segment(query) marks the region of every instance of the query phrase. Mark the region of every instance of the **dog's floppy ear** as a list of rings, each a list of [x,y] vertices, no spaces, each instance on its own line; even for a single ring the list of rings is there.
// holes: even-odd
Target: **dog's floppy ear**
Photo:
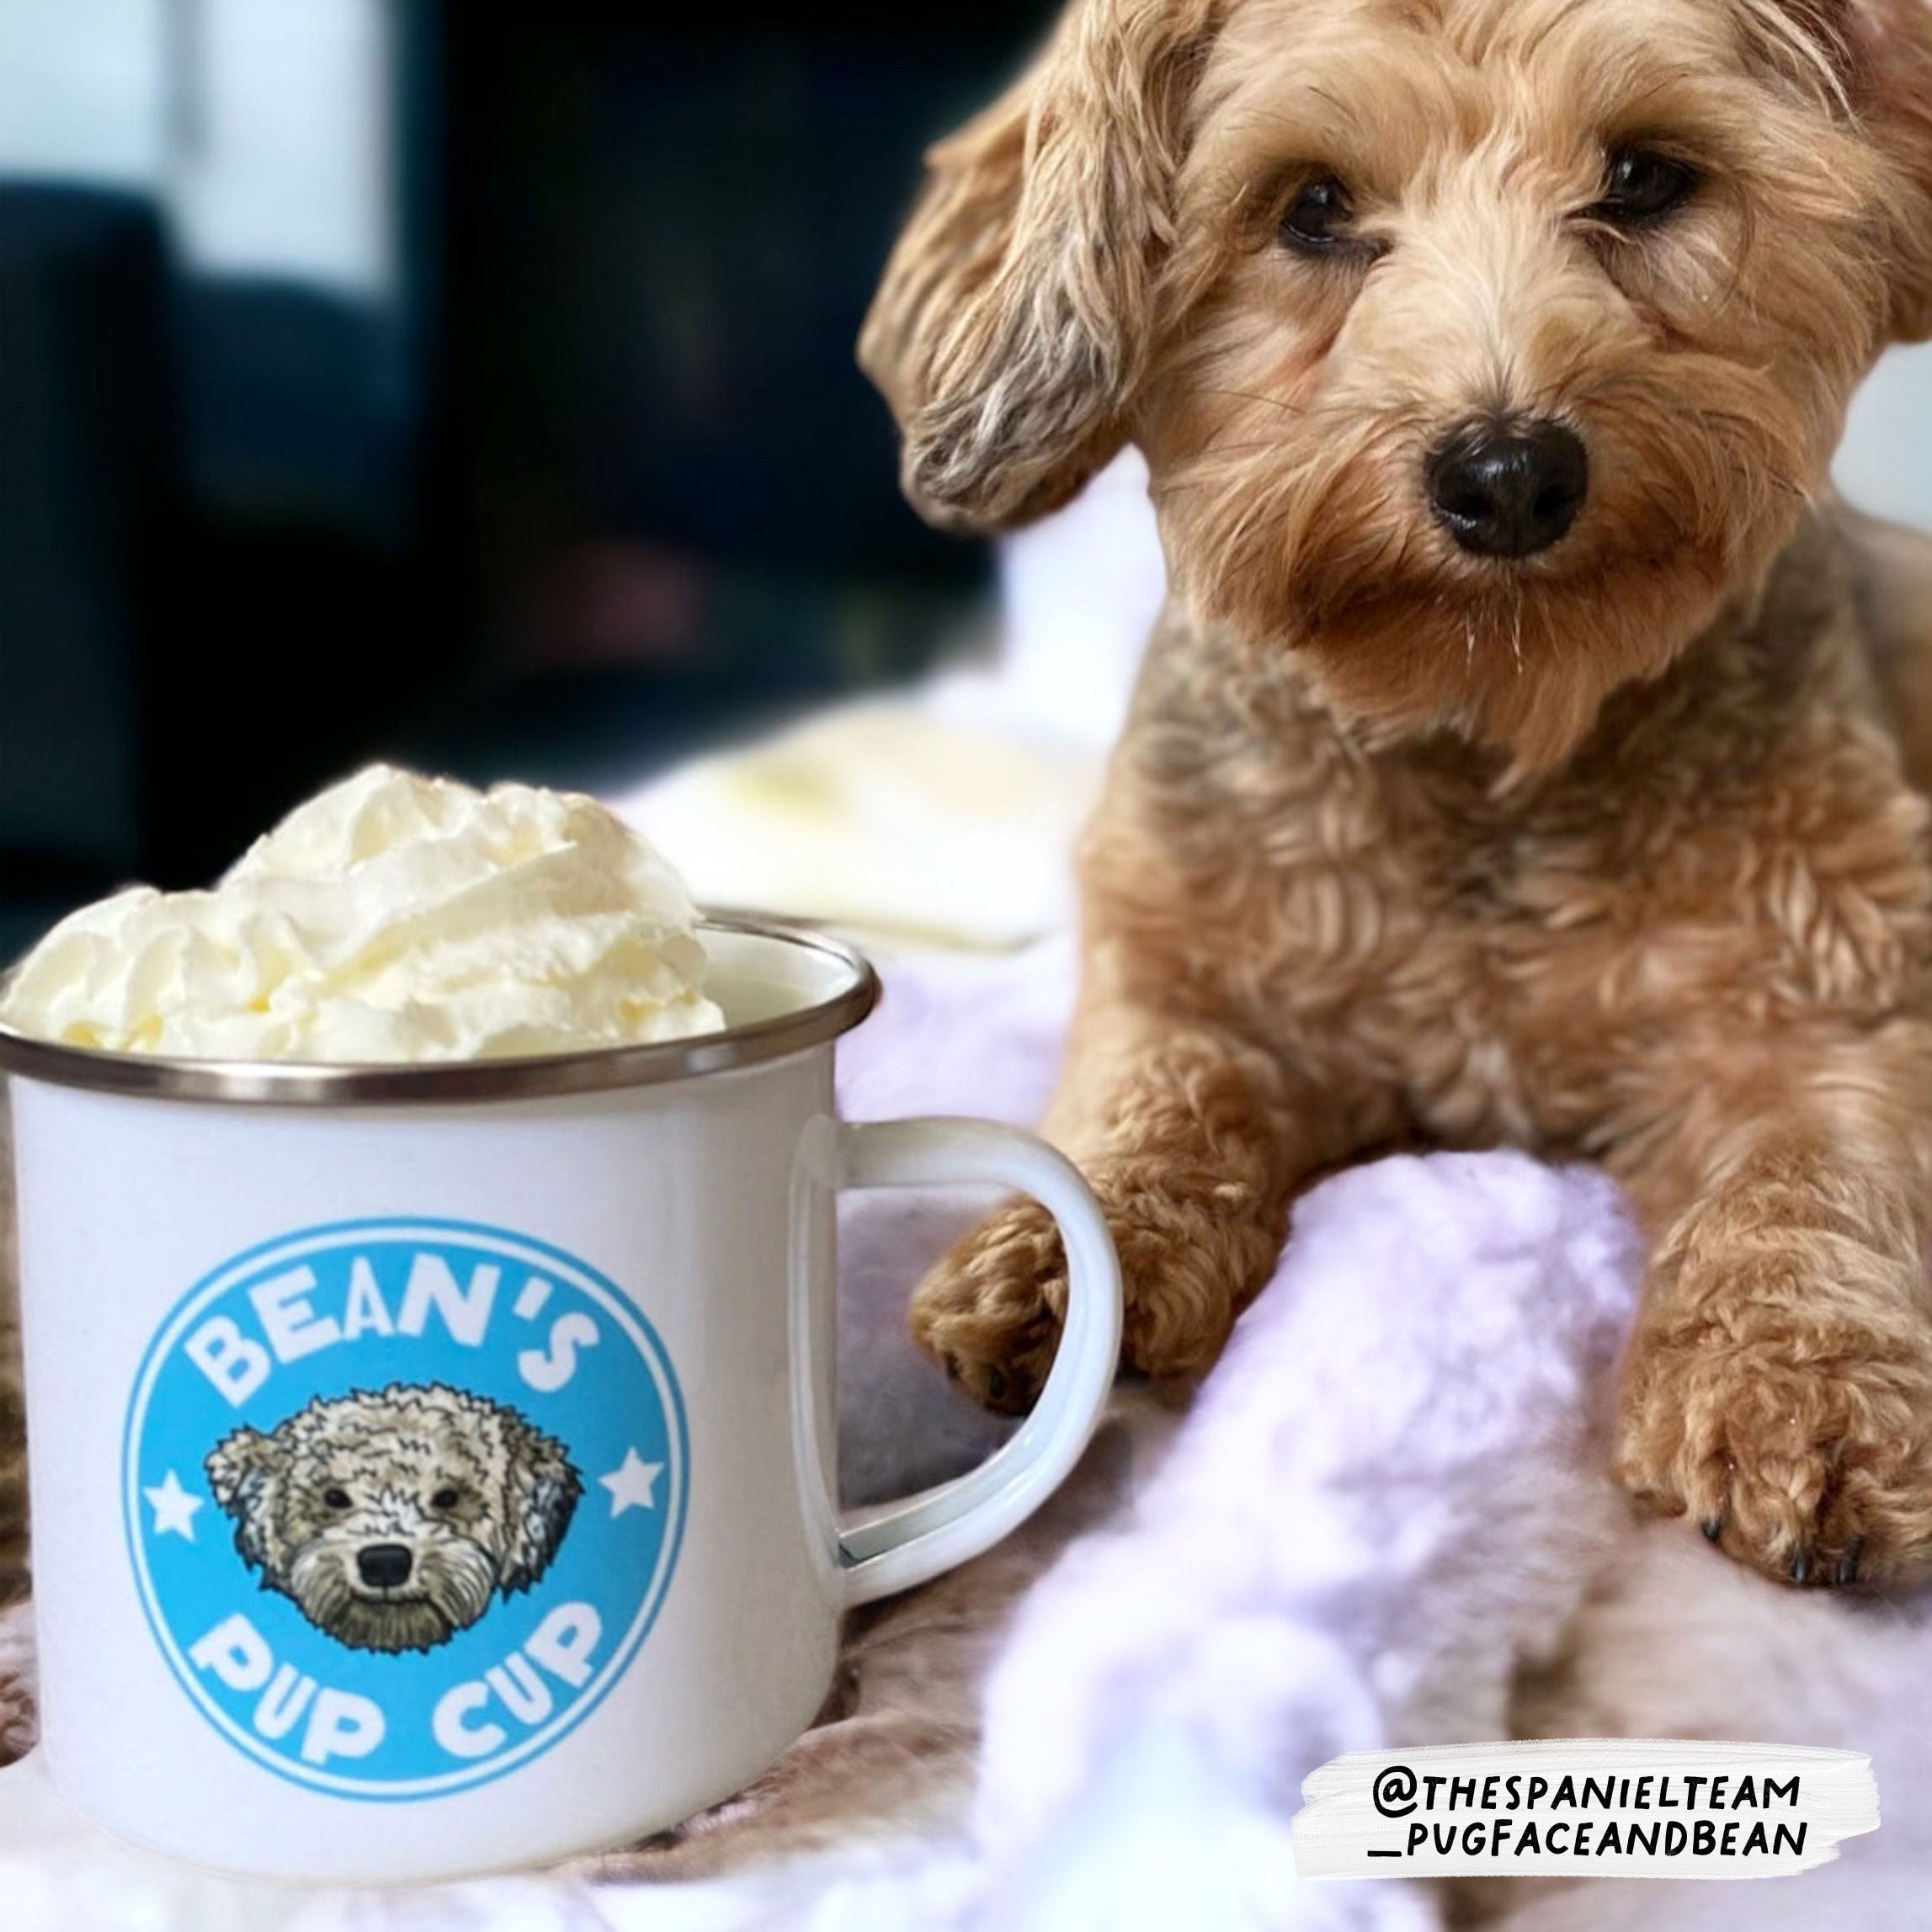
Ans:
[[[929,181],[892,256],[860,338],[860,362],[891,403],[903,434],[902,483],[915,508],[939,525],[987,530],[1023,523],[1067,502],[1126,440],[1124,417],[1146,368],[1157,274],[1174,238],[1174,203],[1187,99],[1227,0],[1072,0],[1046,51],[1003,99],[929,154]]]
[[[1770,26],[1786,47],[1828,67],[1839,95],[1850,107],[1885,164],[1886,199],[1876,244],[1887,258],[1892,298],[1887,332],[1892,339],[1910,342],[1932,337],[1932,0],[1746,0],[1748,25]]]
[[[1849,0],[1854,61],[1854,98],[1873,136],[1896,172],[1897,199],[1892,210],[1894,299],[1891,333],[1900,342],[1932,338],[1932,0]]]
[[[504,1513],[507,1538],[499,1583],[505,1594],[530,1587],[546,1571],[568,1526],[582,1489],[581,1478],[560,1443],[513,1415],[505,1418],[507,1467]]]
[[[269,1502],[271,1482],[282,1459],[275,1438],[242,1425],[221,1440],[205,1459],[204,1468],[216,1503],[236,1522],[236,1547],[249,1564],[260,1567],[268,1564]]]

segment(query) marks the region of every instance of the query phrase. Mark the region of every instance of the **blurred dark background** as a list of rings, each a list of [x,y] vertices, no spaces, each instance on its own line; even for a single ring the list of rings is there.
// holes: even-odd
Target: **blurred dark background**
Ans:
[[[838,693],[913,676],[961,635],[984,586],[984,554],[926,533],[897,496],[890,421],[851,359],[858,326],[929,141],[985,101],[1044,29],[1044,0],[954,0],[890,11],[833,0],[790,8],[716,0],[663,27],[663,9],[569,0],[516,8],[456,0],[0,0],[0,947],[11,955],[61,913],[135,876],[173,887],[205,882],[288,806],[363,758],[387,754],[473,779],[607,785]]]

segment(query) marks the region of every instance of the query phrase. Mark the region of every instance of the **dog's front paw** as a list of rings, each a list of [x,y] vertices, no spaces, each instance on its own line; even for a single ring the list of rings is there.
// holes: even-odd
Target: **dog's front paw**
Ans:
[[[1914,1315],[1888,1328],[1833,1323],[1828,1308],[1754,1308],[1658,1324],[1640,1338],[1626,1383],[1616,1469],[1626,1488],[1667,1514],[1689,1514],[1725,1551],[1775,1577],[1804,1585],[1886,1581],[1932,1559],[1932,1330]]]
[[[1279,1216],[1261,1212],[1246,1189],[1211,1184],[1195,1193],[1148,1179],[1125,1162],[1097,1168],[1088,1177],[1105,1216],[1120,1265],[1125,1300],[1122,1358],[1126,1365],[1152,1376],[1174,1379],[1200,1375],[1216,1359],[1238,1312],[1271,1271],[1281,1243]],[[922,1281],[911,1305],[913,1337],[967,1390],[989,1408],[1015,1414],[1030,1409],[1051,1365],[1067,1298],[1067,1264],[1057,1230],[1044,1208],[1025,1200],[1006,1207],[951,1250]]]
[[[913,1338],[974,1397],[993,1410],[1018,1414],[1030,1410],[1051,1368],[1066,1304],[1067,1269],[1062,1243],[1051,1215],[1034,1200],[1016,1200],[950,1249],[921,1281],[913,1297],[910,1314]]]

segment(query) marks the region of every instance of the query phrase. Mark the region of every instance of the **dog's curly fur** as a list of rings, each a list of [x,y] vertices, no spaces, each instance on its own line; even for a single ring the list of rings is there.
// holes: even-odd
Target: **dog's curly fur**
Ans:
[[[288,1596],[313,1625],[350,1647],[389,1652],[430,1650],[480,1619],[496,1596],[528,1589],[546,1570],[569,1525],[583,1484],[562,1446],[506,1405],[438,1382],[317,1398],[267,1432],[241,1426],[223,1438],[205,1457],[205,1471],[217,1504],[236,1523],[236,1548],[267,1587]]]
[[[1127,1361],[1157,1376],[1200,1371],[1274,1264],[1292,1194],[1323,1167],[1409,1137],[1593,1158],[1625,1180],[1655,1237],[1649,1291],[1626,1360],[1618,1468],[1631,1488],[1772,1573],[1811,1582],[1890,1578],[1932,1555],[1932,551],[1834,506],[1824,482],[1850,392],[1886,343],[1932,334],[1932,6],[1925,0],[1072,0],[1049,48],[1003,100],[944,145],[866,325],[860,355],[902,423],[907,493],[936,523],[997,530],[1053,508],[1130,439],[1146,453],[1174,588],[1083,854],[1084,990],[1050,1134],[1082,1163],[1112,1221],[1128,1285]],[[1015,1206],[952,1253],[916,1298],[918,1337],[996,1407],[1029,1403],[1054,1352],[1063,1264],[1045,1216]],[[1589,500],[1556,546],[1514,562],[1463,554],[1429,514],[1424,459],[1456,423],[1490,412],[1560,418],[1588,448]],[[1610,158],[1636,145],[1694,168],[1696,192],[1666,219],[1620,225],[1601,212]],[[1345,245],[1314,255],[1280,245],[1282,212],[1324,177],[1353,198]]]

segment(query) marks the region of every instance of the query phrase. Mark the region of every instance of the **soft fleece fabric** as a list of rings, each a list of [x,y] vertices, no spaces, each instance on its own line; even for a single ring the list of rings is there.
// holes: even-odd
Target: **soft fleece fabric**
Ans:
[[[1511,1675],[1551,1645],[1573,1614],[1602,1539],[1628,1533],[1624,1505],[1603,1475],[1602,1406],[1633,1303],[1637,1251],[1616,1192],[1599,1178],[1500,1154],[1395,1159],[1339,1176],[1301,1202],[1284,1261],[1142,1488],[1114,1521],[1071,1545],[1024,1600],[990,1679],[976,1796],[954,1829],[698,1884],[597,1887],[555,1875],[395,1892],[299,1892],[237,1885],[178,1870],[109,1842],[63,1806],[34,1761],[0,1773],[0,1888],[8,1932],[169,1926],[335,1932],[720,1932],[796,1927],[816,1932],[1243,1932],[1314,1927],[1430,1932],[1442,1923],[1437,1895],[1392,1881],[1305,1886],[1294,1876],[1287,1827],[1306,1772],[1344,1748],[1504,1736]],[[851,1118],[944,1110],[1034,1118],[1050,1085],[1072,987],[1071,947],[1052,943],[1013,959],[889,963],[887,1004],[844,1051],[840,1085]],[[903,1296],[922,1259],[960,1218],[958,1208],[884,1195],[854,1199],[844,1223],[844,1437],[849,1493],[881,1497],[936,1478],[980,1454],[998,1428],[962,1404],[903,1339]],[[1608,1925],[1628,1897],[1631,1922],[1757,1927],[1772,1903],[1802,1907],[1816,1876],[1764,1887],[1619,1887],[1550,1900],[1551,1931]],[[1698,1599],[1729,1589],[1770,1628],[1816,1624],[1818,1643],[1777,1659],[1781,1704],[1844,1613],[1744,1578],[1678,1530],[1661,1531]],[[1928,1635],[1894,1620],[1871,1654],[1850,1743],[1924,1677]],[[1708,1711],[1645,1714],[1640,1730],[1720,1729],[1730,1708],[1716,1671]],[[1849,1863],[1832,1869],[1848,1906],[1864,1897]],[[1812,1742],[1836,1741],[1815,1711],[1798,1726]]]

